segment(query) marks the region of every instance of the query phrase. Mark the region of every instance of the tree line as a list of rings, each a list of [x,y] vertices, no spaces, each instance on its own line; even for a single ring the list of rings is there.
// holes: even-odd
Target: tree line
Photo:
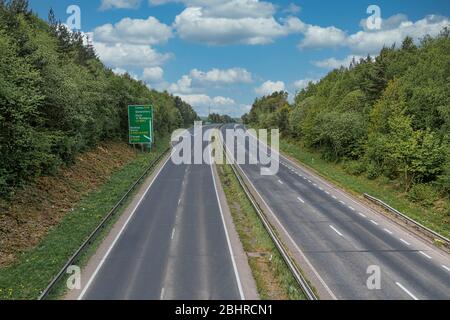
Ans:
[[[235,123],[235,120],[228,115],[222,115],[215,113],[210,113],[206,121],[217,124]]]
[[[133,79],[127,74],[121,76],[115,74],[100,61],[92,47],[80,32],[72,32],[54,18],[54,13],[50,11],[48,23],[29,10],[27,0],[0,0],[0,197],[7,197],[18,187],[42,175],[55,173],[60,166],[72,164],[76,155],[107,139],[120,139],[127,140],[128,128],[127,105],[132,104],[152,104],[155,108],[154,116],[155,135],[159,137],[169,134],[176,128],[190,125],[199,118],[190,105],[166,92],[159,92],[149,89],[145,83]]]
[[[401,45],[383,48],[377,56],[353,61],[350,66],[334,70],[316,83],[311,83],[295,95],[295,100],[291,105],[286,92],[277,92],[255,100],[250,112],[242,117],[244,123],[269,128],[279,128],[284,137],[320,153],[325,159],[343,163],[348,172],[359,175],[364,174],[371,179],[385,177],[396,182],[413,197],[427,198],[440,194],[450,193],[450,30],[446,28],[436,37],[426,36],[416,45],[411,37],[405,38]]]

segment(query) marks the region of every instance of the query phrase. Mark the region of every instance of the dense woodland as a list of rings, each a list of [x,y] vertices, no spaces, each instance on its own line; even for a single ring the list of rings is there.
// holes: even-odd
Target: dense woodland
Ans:
[[[212,113],[208,116],[207,121],[209,122],[218,124],[233,123],[236,121],[228,115],[220,115],[216,113]]]
[[[28,9],[27,1],[23,0],[0,1],[0,197],[7,197],[18,187],[42,175],[54,173],[62,164],[71,164],[77,154],[91,148],[101,141],[112,139],[127,139],[128,127],[127,104],[152,104],[155,108],[155,135],[160,137],[171,132],[176,128],[191,125],[198,117],[191,107],[178,97],[148,89],[145,83],[134,80],[128,75],[118,76],[103,65],[96,55],[94,48],[83,37],[82,33],[72,33],[56,20],[51,11],[49,15],[49,22],[43,21]]]
[[[450,31],[445,28],[437,38],[425,37],[416,45],[410,37],[397,46],[382,49],[378,56],[355,61],[347,68],[335,69],[317,83],[311,83],[295,96],[295,103],[289,104],[287,92],[278,92],[256,100],[249,114],[243,116],[243,122],[260,127],[279,128],[284,137],[320,154],[329,161],[341,162],[349,173],[359,175],[363,174],[372,179],[384,177],[399,184],[411,198],[429,199],[450,194]]]

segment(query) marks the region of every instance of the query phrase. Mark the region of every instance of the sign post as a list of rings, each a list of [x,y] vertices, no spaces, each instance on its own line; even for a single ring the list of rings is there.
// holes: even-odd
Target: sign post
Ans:
[[[153,128],[153,107],[150,105],[129,105],[128,108],[129,132],[129,143],[134,145],[139,143],[144,149],[144,145],[149,145],[150,149],[154,141]]]

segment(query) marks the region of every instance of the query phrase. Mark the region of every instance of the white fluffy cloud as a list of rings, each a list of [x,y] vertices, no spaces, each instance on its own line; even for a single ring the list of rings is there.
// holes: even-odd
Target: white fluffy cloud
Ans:
[[[446,26],[450,26],[450,22],[448,18],[434,15],[430,15],[422,19],[415,22],[410,21],[406,21],[401,17],[397,17],[398,21],[394,22],[392,18],[389,25],[384,26],[380,31],[360,31],[348,37],[346,43],[354,52],[369,53],[376,53],[384,46],[391,46],[395,43],[399,45],[406,36],[410,36],[416,41],[426,35],[435,36]]]
[[[122,75],[126,74],[126,73],[130,75],[130,77],[136,80],[138,80],[139,77],[136,74],[132,72],[130,72],[122,68],[115,68],[111,71],[117,75]]]
[[[340,46],[350,48],[354,53],[369,54],[375,54],[384,46],[391,46],[394,44],[400,44],[406,36],[410,36],[416,41],[426,35],[435,36],[446,26],[450,26],[450,22],[448,18],[435,15],[430,15],[416,22],[408,21],[406,16],[400,14],[391,17],[383,21],[382,29],[373,31],[365,30],[349,35],[345,32],[335,27],[329,27],[325,28],[317,26],[307,26],[304,39],[299,44],[299,48],[327,48]],[[365,20],[360,23],[365,29]]]
[[[226,106],[235,105],[235,101],[233,99],[226,97],[221,96],[211,97],[205,94],[175,94],[185,101],[191,105],[195,107],[199,107],[220,106]]]
[[[152,67],[159,66],[172,57],[172,55],[167,53],[160,53],[149,46],[143,45],[133,45],[120,43],[112,44],[112,45],[100,42],[94,42],[95,49],[101,60],[108,65],[112,67],[120,68],[132,66],[145,68],[146,67]]]
[[[292,14],[294,15],[299,13],[301,11],[301,7],[297,5],[294,3],[290,3],[283,11],[287,13]]]
[[[174,94],[191,105],[200,116],[207,116],[209,112],[214,113],[222,114],[226,114],[232,117],[239,117],[243,114],[250,111],[252,105],[240,104],[236,103],[232,98],[220,96],[216,96],[212,97],[206,94]]]
[[[302,79],[295,81],[293,85],[297,90],[301,90],[307,87],[311,82],[313,83],[317,82],[317,79],[305,78],[307,79]]]
[[[341,66],[346,67],[350,66],[350,65],[353,60],[358,61],[362,58],[364,58],[363,56],[355,55],[349,55],[343,59],[331,58],[323,60],[318,61],[314,61],[313,64],[318,67],[326,69],[337,69],[341,67]]]
[[[134,9],[138,8],[141,2],[141,0],[101,0],[101,4],[100,9],[102,10],[106,10],[114,8],[121,9]]]
[[[277,38],[296,32],[300,32],[304,28],[304,24],[298,18],[292,17],[285,19],[280,23],[272,16],[267,16],[259,11],[254,11],[257,15],[243,14],[243,12],[232,17],[223,13],[216,16],[217,12],[213,13],[202,7],[188,7],[175,18],[174,26],[179,36],[183,39],[188,41],[206,43],[212,45],[241,44],[255,45],[271,43]],[[260,2],[248,0],[254,4]]]
[[[135,19],[125,18],[113,25],[111,24],[106,24],[95,28],[93,34],[96,41],[107,43],[124,43],[144,45],[153,45],[166,43],[172,36],[172,28],[160,22],[155,18],[150,16],[148,19]]]
[[[164,71],[163,70],[161,67],[151,67],[149,68],[144,68],[142,77],[144,81],[145,80],[151,82],[158,82],[163,80]]]
[[[285,83],[281,81],[278,81],[274,82],[269,80],[269,81],[264,82],[261,86],[255,89],[255,91],[258,95],[262,96],[269,95],[275,92],[280,91],[285,91]]]
[[[188,75],[184,75],[175,83],[170,84],[167,90],[172,93],[178,93],[185,94],[190,93],[193,91],[192,86],[192,80]]]
[[[252,83],[252,74],[248,71],[242,68],[218,69],[214,68],[206,72],[196,69],[191,70],[188,74],[182,76],[177,82],[170,84],[166,84],[165,89],[172,93],[177,93],[186,94],[201,91],[201,89],[212,86],[217,87],[239,83]]]
[[[195,69],[191,70],[190,75],[191,78],[203,84],[209,84],[207,83],[218,84],[246,83],[252,83],[252,74],[245,69],[241,68],[234,68],[222,70],[215,68],[206,72]]]
[[[327,27],[325,28],[317,26],[308,26],[304,34],[304,38],[298,47],[303,48],[313,48],[332,47],[340,45],[345,41],[347,36],[345,32],[335,27]]]
[[[274,15],[276,11],[276,7],[271,3],[266,1],[252,0],[149,0],[150,4],[157,5],[165,4],[171,2],[176,2],[183,3],[188,7],[202,7],[206,16],[213,17],[230,18],[234,19],[243,18],[269,17]]]

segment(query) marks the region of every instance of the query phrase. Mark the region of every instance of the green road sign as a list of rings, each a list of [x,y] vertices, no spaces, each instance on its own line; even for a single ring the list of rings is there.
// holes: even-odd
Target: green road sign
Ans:
[[[145,106],[136,105],[134,106],[128,106],[129,128],[129,144],[151,144],[153,141],[153,107],[149,105]]]

